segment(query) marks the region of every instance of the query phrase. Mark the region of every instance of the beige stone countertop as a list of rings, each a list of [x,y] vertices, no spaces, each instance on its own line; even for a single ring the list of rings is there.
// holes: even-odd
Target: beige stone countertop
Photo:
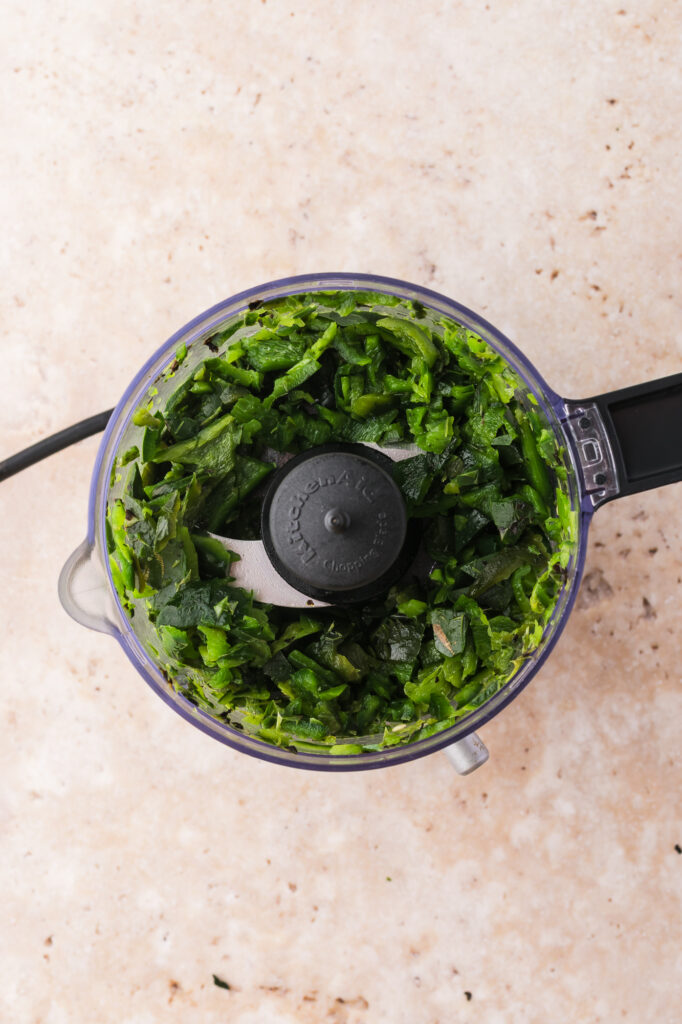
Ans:
[[[678,1024],[682,1014],[682,836],[680,744],[682,725],[682,484],[624,499],[598,510],[591,530],[586,580],[577,608],[553,655],[530,687],[481,733],[493,756],[479,773],[460,779],[442,754],[374,773],[320,774],[278,768],[230,750],[192,728],[155,698],[113,640],[79,627],[62,612],[55,589],[60,566],[85,534],[88,487],[98,442],[95,437],[0,484],[0,592],[2,707],[0,1019],[4,1024],[300,1024]],[[558,391],[575,398],[681,371],[680,215],[682,6],[674,0],[572,0],[284,2],[44,2],[5,4],[2,17],[2,334],[0,342],[0,457],[114,403],[147,356],[188,319],[238,290],[289,274],[328,270],[375,272],[427,285],[482,313],[521,347]]]

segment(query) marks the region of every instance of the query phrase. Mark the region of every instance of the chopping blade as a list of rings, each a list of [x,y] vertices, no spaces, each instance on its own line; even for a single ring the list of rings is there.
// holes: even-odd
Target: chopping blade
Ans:
[[[329,607],[335,602],[321,599],[315,596],[316,588],[312,587],[313,593],[306,593],[296,587],[296,575],[289,575],[292,582],[288,582],[277,570],[263,540],[246,540],[209,534],[215,540],[239,558],[230,565],[230,575],[236,585],[252,592],[255,599],[264,603],[285,607],[316,608]],[[416,445],[400,446],[383,446],[373,443],[353,445],[354,450],[370,449],[393,462],[405,460],[423,453]],[[339,563],[338,567],[341,571],[338,575],[357,573],[371,560],[366,552],[362,557],[351,563]],[[339,526],[336,510],[326,513],[324,521],[327,530],[338,534]],[[289,456],[284,458],[280,456],[278,462],[281,469],[297,458]],[[286,544],[282,550],[286,554]],[[379,583],[384,578],[380,574]],[[272,543],[267,546],[272,550]]]

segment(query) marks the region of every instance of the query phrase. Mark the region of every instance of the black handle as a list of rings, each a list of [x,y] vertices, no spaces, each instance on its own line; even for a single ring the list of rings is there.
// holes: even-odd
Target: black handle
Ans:
[[[682,480],[682,373],[594,397],[579,404],[587,408],[596,406],[601,416],[612,451],[618,478],[617,492],[607,496],[605,500],[654,488]]]

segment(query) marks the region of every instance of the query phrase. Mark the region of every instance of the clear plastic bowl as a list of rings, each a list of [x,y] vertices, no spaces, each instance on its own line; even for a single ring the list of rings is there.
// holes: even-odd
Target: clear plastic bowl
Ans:
[[[90,490],[87,537],[65,564],[59,583],[60,600],[68,613],[83,625],[115,637],[139,673],[164,702],[201,731],[240,751],[277,764],[316,770],[343,771],[368,769],[400,764],[448,747],[454,764],[464,774],[487,759],[487,751],[473,733],[507,706],[533,678],[555,645],[571,610],[581,578],[585,558],[587,529],[594,506],[582,492],[573,441],[566,427],[567,405],[545,382],[527,358],[494,327],[465,307],[431,290],[394,279],[360,274],[329,273],[281,279],[237,294],[195,318],[161,346],[135,376],[118,403],[105,430],[94,467]],[[328,290],[370,290],[419,302],[476,332],[504,357],[537,400],[539,408],[564,449],[571,502],[580,519],[577,547],[568,567],[566,581],[539,647],[494,697],[452,727],[423,740],[385,750],[338,756],[279,748],[247,734],[197,708],[169,684],[123,610],[110,575],[105,532],[107,502],[111,492],[111,474],[114,457],[129,446],[136,431],[131,417],[154,384],[164,398],[161,376],[175,358],[176,349],[184,343],[188,350],[188,367],[192,367],[192,346],[197,346],[194,362],[207,357],[201,343],[251,304],[297,293]],[[174,388],[182,379],[180,375],[164,386]]]

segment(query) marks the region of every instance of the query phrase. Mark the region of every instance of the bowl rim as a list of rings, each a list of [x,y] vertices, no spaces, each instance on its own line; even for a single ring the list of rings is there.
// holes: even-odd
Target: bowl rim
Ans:
[[[112,632],[134,666],[159,697],[192,725],[230,747],[269,762],[304,769],[324,771],[368,770],[412,761],[462,740],[494,718],[527,686],[550,655],[569,618],[583,573],[592,507],[582,492],[581,481],[571,435],[565,428],[566,408],[564,400],[550,387],[520,349],[488,321],[451,298],[422,286],[391,277],[347,272],[326,272],[281,278],[239,292],[195,316],[162,344],[138,370],[116,405],[104,433],[94,465],[90,488],[88,518],[88,542],[99,550],[117,619]],[[577,547],[569,565],[569,579],[545,632],[547,638],[492,698],[454,726],[419,741],[375,751],[349,755],[320,754],[275,746],[241,731],[199,709],[171,687],[140,643],[122,606],[113,583],[106,551],[105,519],[111,469],[119,441],[143,395],[173,359],[178,346],[184,342],[188,346],[216,330],[220,323],[244,310],[251,302],[301,293],[330,290],[366,290],[416,300],[480,334],[512,365],[561,439],[566,453],[573,504],[579,515]]]

